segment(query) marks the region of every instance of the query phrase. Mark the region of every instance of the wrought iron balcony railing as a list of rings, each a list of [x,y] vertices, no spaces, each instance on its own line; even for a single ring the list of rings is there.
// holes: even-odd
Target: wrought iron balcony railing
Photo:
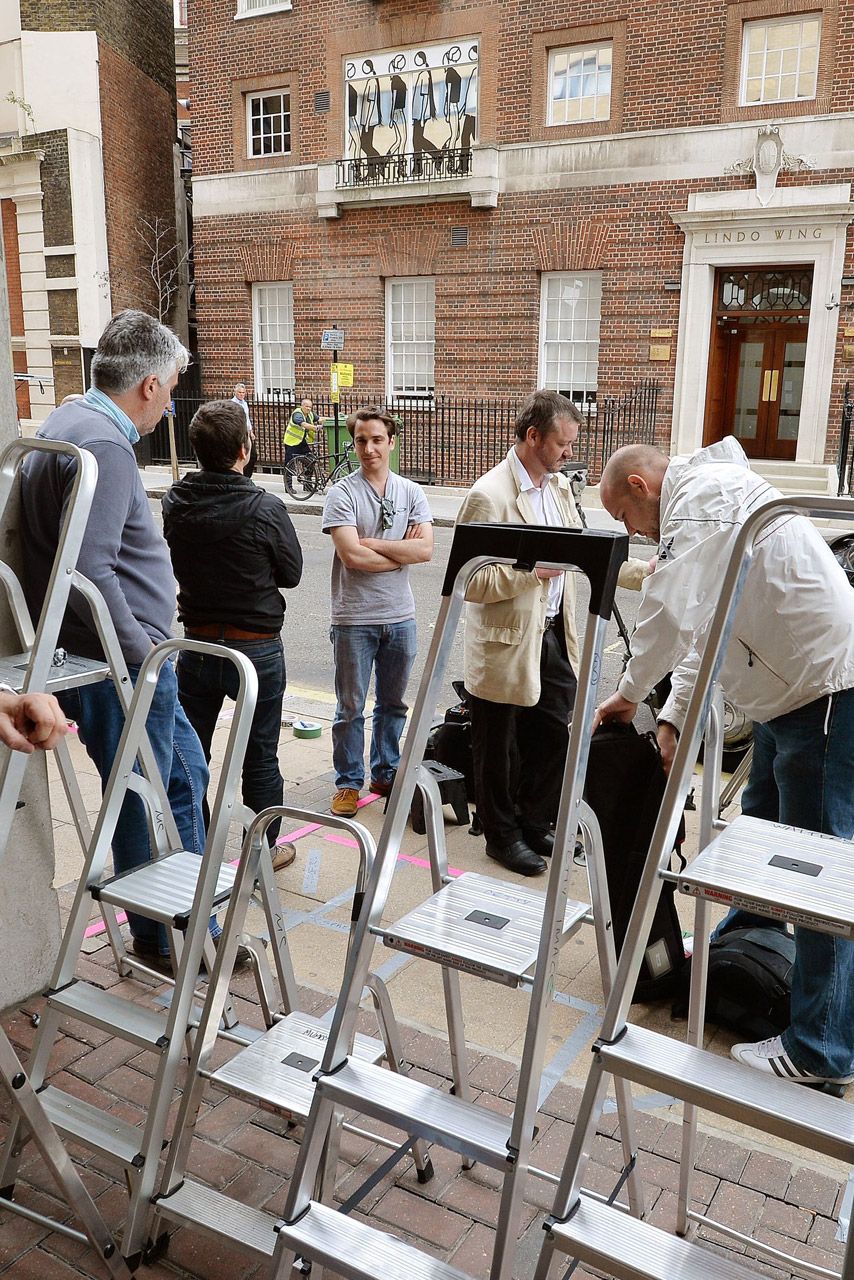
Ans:
[[[338,188],[350,188],[366,186],[385,186],[428,181],[434,179],[450,179],[470,176],[472,172],[472,151],[459,149],[368,157],[338,161],[336,165],[336,184]]]

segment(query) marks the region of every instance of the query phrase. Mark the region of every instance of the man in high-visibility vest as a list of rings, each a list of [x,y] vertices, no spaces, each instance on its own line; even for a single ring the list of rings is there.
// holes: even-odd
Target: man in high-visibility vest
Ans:
[[[292,458],[298,455],[309,453],[315,437],[316,429],[316,417],[313,411],[313,403],[310,397],[305,397],[300,402],[300,407],[294,410],[287,425],[284,436],[285,468],[285,486],[288,493],[292,492],[292,479],[287,467]]]

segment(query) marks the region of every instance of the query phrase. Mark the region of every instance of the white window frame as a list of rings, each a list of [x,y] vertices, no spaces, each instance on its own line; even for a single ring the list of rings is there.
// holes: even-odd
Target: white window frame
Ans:
[[[254,382],[256,394],[265,395],[280,395],[283,401],[289,402],[293,400],[296,383],[295,374],[294,341],[293,282],[265,282],[252,284],[252,302]],[[289,333],[284,339],[279,335],[274,339],[261,337],[266,297],[270,290],[285,290],[287,301],[285,312],[289,312]],[[282,386],[273,386],[274,379],[265,375],[272,356],[264,348],[275,346],[286,348],[284,356],[278,354],[276,358],[285,364],[285,372],[291,376],[281,378]],[[277,308],[282,306],[278,298],[276,304]]]
[[[819,10],[810,13],[796,14],[770,19],[759,19],[744,22],[742,32],[740,77],[739,82],[739,106],[756,107],[788,102],[813,102],[817,96],[823,26],[823,14]],[[766,67],[768,54],[767,33],[771,28],[786,25],[799,25],[802,33],[804,22],[814,22],[818,24],[818,39],[815,49],[814,81],[811,94],[782,97],[764,97],[764,83],[767,77],[767,70],[759,77],[762,84],[762,96],[753,101],[748,100],[747,93],[748,80],[757,78],[748,74],[750,50],[749,41],[751,32],[762,28],[766,33],[763,53]],[[796,70],[792,72],[776,71],[772,77],[780,83],[784,74],[794,75],[796,83],[800,76],[801,55],[805,47],[802,43],[795,47],[798,55]]]
[[[603,39],[588,43],[580,43],[553,48],[549,52],[547,83],[547,97],[546,124],[550,127],[560,127],[607,122],[611,117],[613,102],[613,73],[614,43],[613,39]],[[596,104],[600,96],[597,89],[593,95],[583,93],[577,100],[581,103],[592,97],[594,101],[594,114],[585,117],[579,108],[578,119],[555,119],[555,101],[553,87],[556,59],[575,53],[589,54],[596,53],[596,74],[597,80],[603,69],[599,65],[599,56],[605,49],[610,54],[608,100],[608,109],[606,114],[597,114]],[[560,101],[573,101],[567,98]]]
[[[542,272],[539,330],[538,386],[564,392],[580,409],[588,404],[595,405],[598,391],[598,375],[601,317],[602,273],[597,271]],[[559,299],[557,322],[561,329],[568,323],[568,333],[549,336],[547,325],[555,322],[549,315],[549,304],[553,287],[561,287],[579,291],[577,302],[584,302],[583,316],[568,302]],[[554,358],[548,347],[555,344],[561,348],[557,357],[558,371],[556,376],[553,369]],[[560,376],[562,366],[569,366],[572,375],[567,379]],[[583,367],[583,377],[577,378],[575,372]],[[591,316],[591,301],[596,303],[595,314]]]
[[[237,0],[237,10],[234,16],[235,20],[249,19],[279,11],[290,11],[292,7],[292,0]]]
[[[245,98],[246,146],[247,158],[253,160],[283,158],[291,155],[293,146],[293,131],[292,92],[290,86],[278,86],[264,90],[259,90],[246,93]],[[252,119],[252,103],[257,100],[277,95],[288,96],[288,117],[289,121],[288,138],[289,144],[287,150],[254,153],[253,148]]]
[[[386,390],[389,397],[406,397],[432,400],[435,386],[435,278],[422,276],[409,277],[392,277],[387,279],[385,288],[386,338]],[[427,292],[431,295],[431,306],[432,316],[427,317],[425,327],[433,335],[423,338],[412,337],[395,342],[393,335],[394,292],[401,286],[415,287],[429,285]],[[411,354],[417,362],[419,353],[417,347],[429,347],[430,387],[407,386],[405,377],[400,379],[402,385],[396,385],[395,370],[399,368],[401,359]]]

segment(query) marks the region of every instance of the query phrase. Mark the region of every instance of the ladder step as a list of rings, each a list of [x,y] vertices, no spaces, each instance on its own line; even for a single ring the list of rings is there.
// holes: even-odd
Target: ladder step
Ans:
[[[665,1232],[612,1207],[582,1197],[569,1220],[564,1223],[552,1223],[548,1229],[556,1248],[585,1264],[600,1268],[616,1280],[699,1280],[756,1280],[761,1273],[703,1247]]]
[[[63,989],[49,994],[48,999],[50,1006],[72,1017],[103,1029],[141,1047],[161,1051],[169,1044],[165,1037],[166,1019],[163,1013],[145,1008],[121,997],[113,995],[80,979]]]
[[[410,1078],[350,1057],[341,1068],[320,1078],[317,1085],[323,1096],[366,1115],[400,1128],[410,1135],[421,1137],[464,1155],[469,1155],[489,1166],[505,1170],[507,1166],[511,1119],[457,1098]]]
[[[202,858],[182,849],[123,874],[112,878],[91,889],[94,900],[107,902],[178,928],[186,927],[193,905]],[[224,864],[219,871],[213,903],[214,909],[229,899],[237,868]]]
[[[364,1224],[317,1202],[311,1202],[307,1211],[293,1225],[279,1224],[278,1230],[288,1247],[304,1258],[328,1268],[336,1275],[351,1280],[431,1280],[471,1280],[465,1274],[447,1263],[432,1257],[386,1233]]]
[[[849,938],[854,937],[854,886],[850,873],[853,842],[740,815],[698,855],[678,878],[678,890],[689,895],[743,907],[798,924]]]
[[[272,1258],[276,1243],[275,1227],[277,1220],[274,1216],[241,1203],[205,1185],[186,1180],[173,1192],[156,1200],[157,1211],[164,1217],[176,1223],[196,1228],[221,1239],[225,1236],[234,1243],[266,1259]]]
[[[61,691],[98,682],[110,676],[110,667],[102,660],[94,660],[69,654],[61,665],[51,665],[44,688],[45,692],[56,694]],[[4,657],[0,662],[0,683],[6,684],[17,692],[22,690],[24,679],[31,661],[31,650],[21,653]]]
[[[254,1104],[296,1120],[303,1120],[308,1116],[316,1086],[314,1077],[321,1063],[329,1034],[328,1027],[310,1015],[294,1012],[274,1025],[211,1075],[212,1083]],[[370,1063],[379,1063],[385,1057],[384,1045],[378,1040],[357,1033],[354,1043],[354,1056]]]
[[[455,879],[390,927],[376,931],[387,946],[507,985],[515,987],[531,979],[536,961],[545,901],[545,893],[475,873],[465,873]],[[587,904],[569,901],[566,909],[562,942],[566,940],[584,920],[590,909]]]
[[[672,1094],[681,1099],[851,1164],[854,1159],[854,1113],[845,1101],[774,1076],[761,1074],[730,1059],[631,1024],[616,1044],[596,1046],[605,1070],[644,1086]]]
[[[141,1130],[53,1086],[49,1086],[39,1092],[39,1098],[50,1120],[61,1133],[90,1148],[104,1152],[128,1167],[137,1167],[141,1165],[140,1146],[143,1135]]]

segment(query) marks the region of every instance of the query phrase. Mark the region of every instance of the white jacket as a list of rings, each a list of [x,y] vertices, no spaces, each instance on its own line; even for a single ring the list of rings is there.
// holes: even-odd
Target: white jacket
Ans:
[[[728,698],[751,719],[763,722],[801,707],[822,696],[854,686],[854,593],[835,557],[807,517],[783,515],[760,533],[734,621],[720,679]],[[618,691],[631,702],[640,702],[668,671],[674,671],[673,691],[660,716],[680,729],[728,560],[741,525],[754,509],[781,494],[750,469],[742,448],[732,436],[689,456],[673,458],[665,474],[661,496],[661,537],[656,570],[645,582],[631,648],[633,652]]]

